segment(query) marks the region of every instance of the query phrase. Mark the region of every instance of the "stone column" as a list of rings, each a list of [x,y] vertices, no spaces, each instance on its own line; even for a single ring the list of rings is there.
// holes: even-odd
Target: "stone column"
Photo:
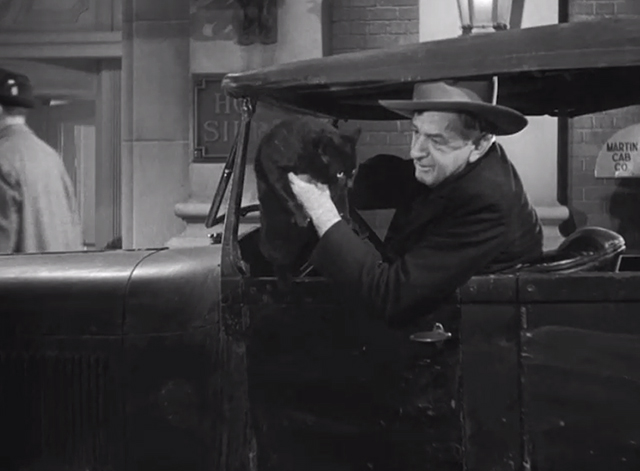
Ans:
[[[190,95],[189,16],[189,2],[184,0],[123,0],[122,119],[122,227],[124,248],[135,248],[164,246],[169,239],[182,231],[185,223],[174,214],[174,205],[188,196]]]
[[[569,210],[557,202],[558,119],[546,117],[529,117],[529,126],[517,135],[499,138],[499,142],[503,145],[522,178],[525,188],[543,223],[545,251],[559,246],[563,238],[558,229],[559,224],[568,218]],[[420,42],[458,36],[461,32],[459,16],[456,2],[452,0],[420,0]],[[529,0],[524,3],[521,28],[558,23],[558,0]]]
[[[98,86],[98,97],[96,109],[96,155],[101,157],[95,160],[95,243],[97,248],[102,248],[113,239],[121,234],[121,210],[120,206],[121,174],[120,164],[121,144],[121,74],[120,64],[115,60],[106,60],[100,62]]]
[[[198,38],[192,38],[190,44],[191,74],[223,74],[253,69],[280,63],[324,56],[326,38],[324,30],[330,18],[326,10],[328,2],[321,0],[280,0],[277,23],[278,33],[277,43],[272,45],[255,44],[248,46],[241,46],[237,44],[233,35],[219,25],[209,28],[205,21],[198,21],[212,35],[206,40],[200,34]],[[186,227],[182,233],[167,243],[170,247],[178,247],[210,244],[208,233],[214,232],[214,228],[206,229],[204,224],[224,163],[198,163],[190,162],[188,169],[189,181],[188,196],[175,205],[175,214],[185,221]],[[248,169],[245,178],[243,204],[249,204],[257,201],[256,185],[252,169]],[[192,13],[192,21],[203,20],[197,15],[206,15],[207,12],[194,9]],[[215,16],[218,22],[231,17],[228,13],[224,11]]]

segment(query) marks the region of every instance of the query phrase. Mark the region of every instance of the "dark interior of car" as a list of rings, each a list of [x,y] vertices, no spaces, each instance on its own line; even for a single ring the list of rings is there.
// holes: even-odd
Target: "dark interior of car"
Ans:
[[[251,277],[264,278],[270,278],[275,276],[273,267],[270,261],[264,256],[260,250],[260,227],[257,227],[239,237],[239,241],[240,251],[243,260],[249,267]],[[314,268],[308,269],[307,263],[314,247],[315,239],[301,249],[295,262],[295,269],[298,277],[302,276],[311,277],[319,277],[320,275]]]
[[[624,271],[619,268],[619,260],[625,249],[625,241],[620,235],[613,231],[597,227],[582,227],[565,239],[557,249],[546,251],[540,260],[524,265],[520,265],[504,271],[499,274],[534,273],[570,273],[590,271]],[[242,236],[239,241],[242,259],[250,268],[250,276],[255,277],[274,277],[273,265],[260,252],[260,228],[256,227]],[[314,241],[303,248],[296,261],[298,276],[317,277],[321,275],[313,269],[307,271],[307,262],[313,250]],[[626,271],[630,271],[627,262],[624,267]]]

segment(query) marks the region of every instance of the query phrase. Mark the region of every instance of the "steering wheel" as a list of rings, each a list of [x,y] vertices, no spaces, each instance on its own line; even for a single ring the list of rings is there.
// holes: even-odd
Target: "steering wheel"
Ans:
[[[255,203],[244,206],[241,206],[239,210],[239,216],[244,217],[251,213],[255,212],[259,212],[260,208],[259,204]],[[224,221],[226,217],[226,213],[219,215],[212,221],[211,227],[220,224]]]

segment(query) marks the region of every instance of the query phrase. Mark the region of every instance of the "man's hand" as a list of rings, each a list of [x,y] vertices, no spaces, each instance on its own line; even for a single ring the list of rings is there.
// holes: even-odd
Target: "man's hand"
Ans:
[[[339,213],[332,200],[328,186],[317,182],[306,175],[296,175],[289,172],[288,177],[293,192],[296,197],[313,222],[320,238],[332,225],[341,220]]]

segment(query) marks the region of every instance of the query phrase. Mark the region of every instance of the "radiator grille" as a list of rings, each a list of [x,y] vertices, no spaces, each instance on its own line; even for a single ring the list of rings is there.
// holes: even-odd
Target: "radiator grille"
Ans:
[[[90,471],[121,469],[123,444],[122,403],[117,377],[113,370],[114,359],[107,354],[93,353],[50,353],[0,352],[0,433],[6,439],[0,440],[0,469],[38,469],[40,465],[64,469]]]

